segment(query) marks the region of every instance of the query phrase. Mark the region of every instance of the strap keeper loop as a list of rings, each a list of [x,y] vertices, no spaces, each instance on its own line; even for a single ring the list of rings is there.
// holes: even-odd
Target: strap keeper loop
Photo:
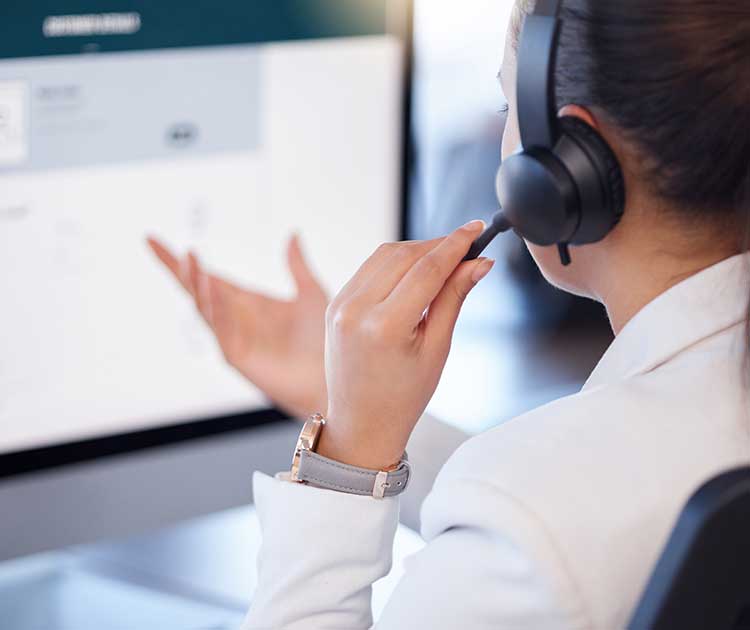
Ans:
[[[375,478],[375,483],[374,483],[372,496],[377,499],[384,499],[386,489],[390,487],[390,484],[387,482],[388,474],[386,471],[379,471]]]

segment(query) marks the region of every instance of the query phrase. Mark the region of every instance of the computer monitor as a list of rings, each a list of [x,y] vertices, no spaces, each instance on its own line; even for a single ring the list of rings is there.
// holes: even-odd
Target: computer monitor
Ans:
[[[289,295],[293,289],[284,264],[284,244],[293,231],[300,233],[311,262],[330,292],[340,287],[378,243],[399,238],[403,231],[411,6],[404,0],[190,0],[42,0],[4,4],[0,9],[0,292],[3,296],[0,365],[0,476],[4,477],[260,424],[279,417],[262,395],[228,367],[187,296],[146,249],[145,236],[155,234],[180,251],[195,247],[210,270],[276,295]]]

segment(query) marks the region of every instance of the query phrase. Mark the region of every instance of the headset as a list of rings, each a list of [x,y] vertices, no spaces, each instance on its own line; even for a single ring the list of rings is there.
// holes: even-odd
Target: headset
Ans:
[[[621,169],[616,157],[602,136],[588,124],[575,117],[558,117],[555,102],[555,73],[558,43],[562,21],[559,15],[560,0],[537,0],[534,11],[526,17],[519,42],[517,79],[517,102],[522,150],[504,160],[497,174],[496,189],[501,210],[495,214],[490,224],[469,250],[465,260],[475,260],[498,234],[512,229],[524,239],[541,246],[557,245],[562,265],[568,265],[571,261],[569,246],[600,242],[618,223],[623,213],[625,202],[625,188]]]

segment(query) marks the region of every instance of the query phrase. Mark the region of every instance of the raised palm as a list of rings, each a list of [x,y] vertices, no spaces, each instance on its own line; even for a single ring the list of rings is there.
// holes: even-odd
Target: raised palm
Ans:
[[[306,263],[297,236],[292,236],[288,246],[288,264],[297,288],[297,296],[292,300],[279,300],[260,293],[242,288],[204,270],[193,252],[180,259],[156,239],[149,238],[148,243],[155,254],[192,297],[200,313],[213,332],[227,362],[283,409],[294,416],[303,417],[315,412],[325,413],[327,402],[324,368],[325,313],[328,301],[326,294]]]

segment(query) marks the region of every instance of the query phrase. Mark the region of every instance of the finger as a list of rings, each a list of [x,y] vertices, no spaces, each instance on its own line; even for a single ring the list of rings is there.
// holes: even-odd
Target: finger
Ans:
[[[470,291],[490,272],[494,265],[494,260],[483,258],[461,264],[453,273],[430,305],[425,323],[426,327],[426,338],[440,340],[450,339],[462,306]]]
[[[212,315],[212,329],[221,348],[228,360],[232,360],[232,349],[234,328],[236,324],[231,315],[228,303],[233,296],[231,286],[215,277],[209,275],[208,280],[208,298]]]
[[[406,274],[418,260],[438,246],[446,237],[426,241],[417,241],[397,243],[391,255],[383,260],[379,266],[373,269],[371,274],[351,296],[351,300],[362,298],[371,304],[377,304],[386,299]]]
[[[192,282],[190,260],[189,255],[185,255],[179,259],[179,277],[180,281],[193,298],[195,298],[195,287]]]
[[[207,276],[201,267],[197,257],[191,250],[188,254],[188,261],[190,282],[193,292],[194,301],[198,310],[206,321],[210,326],[212,321],[210,303],[208,293],[208,280]]]
[[[485,226],[482,221],[473,221],[454,231],[441,243],[417,261],[409,270],[384,302],[385,308],[393,312],[396,317],[408,319],[415,325],[420,321],[424,312],[439,293],[448,279],[462,261],[473,242]]]
[[[152,237],[147,237],[147,243],[152,251],[163,264],[181,284],[186,290],[190,290],[185,284],[180,269],[180,262],[176,256],[174,256],[170,250],[158,240]]]
[[[287,260],[289,268],[294,280],[298,293],[313,289],[322,291],[320,284],[310,268],[305,257],[301,247],[299,236],[295,233],[289,240],[287,251]]]
[[[385,243],[379,246],[373,254],[366,260],[355,274],[340,291],[334,300],[335,303],[339,303],[350,298],[362,288],[383,266],[388,264],[388,260],[393,256],[395,252],[403,248],[418,246],[424,244],[425,252],[444,239],[434,239],[430,241],[412,241]],[[405,270],[398,276],[401,277]]]

